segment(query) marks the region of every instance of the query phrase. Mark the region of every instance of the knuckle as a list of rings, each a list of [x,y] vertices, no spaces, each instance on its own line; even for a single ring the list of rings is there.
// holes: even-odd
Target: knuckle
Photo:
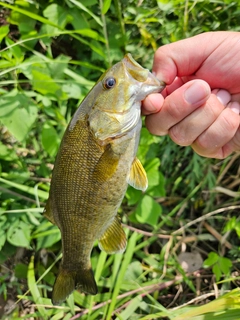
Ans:
[[[176,143],[181,146],[187,146],[191,145],[192,141],[191,142],[185,133],[183,129],[182,131],[181,128],[177,125],[172,127],[169,130],[169,135],[172,140]]]
[[[203,133],[204,134],[202,134],[196,139],[194,143],[196,149],[200,150],[205,153],[208,150],[212,149],[211,143],[212,144],[209,140],[209,139],[208,135]]]
[[[165,100],[165,108],[167,108],[167,111],[170,117],[176,122],[177,122],[183,118],[182,108],[180,107],[179,106],[179,100],[177,104],[173,97],[168,96]]]
[[[154,115],[149,115],[151,116],[147,116],[145,120],[145,124],[150,133],[156,135],[160,136],[167,135],[168,131],[168,130],[164,128],[159,121],[156,120],[159,120],[155,118]]]
[[[216,120],[217,118],[224,108],[224,106],[220,104],[216,97],[210,101],[210,99],[205,106],[204,105],[203,111],[208,118],[208,119],[212,119],[212,121]]]
[[[222,126],[226,131],[231,132],[235,132],[237,129],[239,125],[239,117],[235,116],[229,108],[226,108],[224,111],[226,112],[222,112],[221,116]]]

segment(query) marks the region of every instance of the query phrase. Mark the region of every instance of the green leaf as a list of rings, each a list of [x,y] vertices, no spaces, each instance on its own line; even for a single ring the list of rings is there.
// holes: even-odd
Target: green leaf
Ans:
[[[19,67],[19,68],[21,71],[29,80],[33,80],[33,70],[37,70],[41,72],[43,72],[47,74],[50,74],[48,69],[47,69],[45,60],[42,59],[34,55],[24,61]]]
[[[43,23],[44,24],[51,25],[55,27],[59,27],[58,26],[54,24],[54,23],[47,19],[37,14],[36,14],[31,10],[26,10],[19,7],[15,5],[11,5],[5,2],[0,1],[0,5],[4,7],[6,7],[12,10],[14,13],[15,14],[16,12],[21,14],[24,15],[26,15],[22,18],[26,20],[26,16],[33,19]]]
[[[158,173],[158,171],[160,164],[160,160],[158,158],[154,158],[146,163],[144,167],[146,171],[148,179],[148,183],[149,187],[153,186],[157,186],[158,185],[160,181]]]
[[[11,147],[5,145],[0,142],[0,159],[3,159],[5,161],[13,161],[17,159],[18,159],[18,157],[14,151],[14,150],[10,148]]]
[[[216,277],[216,281],[219,281],[222,275],[222,273],[220,269],[218,264],[215,264],[212,268],[212,270]]]
[[[63,55],[59,55],[56,59],[52,60],[51,63],[48,64],[48,68],[50,71],[51,76],[55,79],[60,79],[64,78],[64,72],[67,67],[68,67],[68,63],[70,60],[70,58]]]
[[[58,4],[52,3],[54,4],[50,4],[43,12],[43,14],[47,19],[53,23],[53,24],[58,26],[57,28],[52,26],[53,25],[45,24],[44,26],[47,33],[51,33],[57,31],[58,31],[59,28],[63,30],[67,24],[67,23],[71,22],[72,18],[71,15],[68,14],[68,9],[65,7],[59,6]]]
[[[72,3],[82,10],[87,13],[102,27],[102,23],[99,17],[98,17],[90,10],[85,6],[84,5],[81,1],[73,0],[68,0]]]
[[[30,98],[25,95],[15,90],[2,96],[0,100],[0,122],[5,126],[6,126],[9,131],[16,139],[23,142],[26,138],[37,117],[38,108]]]
[[[128,267],[124,276],[124,281],[134,281],[141,276],[143,271],[142,264],[138,261],[132,261],[134,262],[130,263]]]
[[[109,9],[111,4],[111,0],[105,0],[103,1],[102,14],[106,14],[107,13]]]
[[[43,73],[42,72],[37,70],[33,70],[32,72],[33,80],[32,82],[33,86],[34,89],[42,94],[52,94],[58,98],[59,99],[63,99],[67,98],[65,94],[63,92],[60,86],[56,83],[52,77],[47,74]]]
[[[3,25],[5,26],[1,26],[0,29],[0,44],[5,37],[6,37],[9,32],[9,25]]]
[[[50,156],[55,156],[59,147],[60,139],[56,131],[52,126],[47,123],[43,125],[42,132],[42,143],[45,150]]]
[[[73,27],[75,30],[86,29],[90,28],[90,24],[89,23],[80,10],[76,10],[75,5],[74,8],[72,8],[69,10],[73,19],[71,23]]]
[[[225,275],[229,274],[230,270],[231,270],[232,264],[231,260],[225,257],[220,257],[219,260],[219,266],[223,274],[224,273]]]
[[[22,263],[18,263],[15,267],[15,276],[18,278],[22,278],[26,279],[27,277],[27,273],[28,269],[27,265],[26,265]]]
[[[8,242],[7,241],[1,250],[0,253],[0,262],[1,264],[8,259],[8,257],[12,256],[16,253],[16,249],[18,249],[14,246],[13,246]]]
[[[127,190],[126,197],[128,201],[127,201],[129,206],[131,206],[137,203],[142,197],[142,191],[134,189],[133,187],[129,186]]]
[[[39,250],[43,248],[48,248],[52,246],[54,244],[58,242],[61,238],[61,234],[58,228],[54,226],[49,230],[48,230],[45,232],[40,233],[36,235],[37,241],[37,246],[36,250]]]
[[[207,268],[217,263],[219,259],[219,255],[214,252],[210,252],[208,255],[208,258],[204,261],[203,265],[206,269]]]
[[[0,229],[0,252],[5,243],[7,236],[6,235],[6,231],[4,229]]]
[[[62,90],[66,93],[67,93],[68,98],[79,99],[80,99],[81,95],[81,89],[79,85],[75,83],[71,82],[73,81],[69,81],[67,82],[66,80],[65,84],[62,85]]]
[[[240,222],[238,221],[235,226],[235,229],[238,236],[240,239]]]
[[[71,21],[71,19],[69,15],[68,16],[68,11],[66,7],[60,6],[57,4],[53,3],[46,7],[46,8],[43,12],[44,17],[48,18],[50,21],[56,25],[57,25],[62,29],[64,28],[69,21]]]
[[[22,62],[24,59],[24,55],[22,50],[21,47],[16,45],[17,46],[12,46],[14,43],[10,38],[6,37],[5,41],[7,45],[7,46],[11,46],[10,51],[13,55],[17,64]]]
[[[6,69],[14,66],[14,60],[9,61],[3,60],[0,60],[0,69]],[[2,55],[1,53],[2,59],[5,58],[6,58],[6,52],[3,52]]]
[[[138,205],[135,213],[137,220],[141,223],[147,223],[155,227],[162,212],[162,208],[161,207],[153,198],[148,195],[144,195],[144,196]]]
[[[240,224],[238,221],[237,223],[236,216],[233,216],[226,224],[223,231],[225,232],[235,230],[233,229],[237,228],[237,224],[239,224],[240,226]]]
[[[31,228],[29,228],[29,225],[21,221],[19,223],[11,225],[7,232],[7,238],[8,242],[15,246],[25,247],[28,248],[30,243],[30,238]]]
[[[141,135],[140,142],[138,149],[137,155],[142,163],[144,164],[146,161],[146,159],[151,159],[157,156],[159,143],[161,141],[162,137],[159,137],[151,135],[148,130],[144,127],[143,127],[141,131]],[[156,144],[157,148],[157,151],[155,147],[154,147]],[[153,153],[152,150],[152,149],[155,149]]]
[[[44,95],[48,94],[53,95],[59,99],[67,99],[67,95],[63,92],[60,85],[56,83],[55,79],[62,78],[70,58],[61,56],[54,60],[50,59],[46,61],[42,56],[41,58],[33,56],[23,62],[19,67],[19,68],[28,79],[32,81],[33,88],[37,91]]]
[[[36,20],[29,17],[26,20],[26,15],[14,10],[11,10],[10,15],[8,18],[8,21],[10,24],[17,25],[21,35],[27,34],[28,33],[35,29],[36,21]],[[22,7],[27,11],[31,13],[35,13],[38,11],[37,10],[36,6],[28,1],[15,1],[15,4]]]
[[[147,192],[147,194],[153,197],[164,197],[166,195],[165,184],[165,179],[163,175],[159,170],[156,174],[157,175],[158,175],[159,182],[158,185],[153,186],[149,186],[149,187],[146,192]]]

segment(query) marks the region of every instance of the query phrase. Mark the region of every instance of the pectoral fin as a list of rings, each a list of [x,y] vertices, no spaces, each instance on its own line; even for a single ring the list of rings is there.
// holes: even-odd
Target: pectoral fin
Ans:
[[[119,161],[119,157],[114,154],[110,144],[108,144],[94,169],[93,175],[94,179],[95,179],[100,182],[104,182],[111,178],[112,176],[115,172]]]
[[[125,251],[127,241],[125,233],[121,225],[121,223],[118,217],[115,217],[115,218],[113,222],[107,229],[99,241],[99,245],[100,249],[110,254],[117,253],[117,252],[121,253]]]
[[[146,173],[139,159],[137,158],[136,157],[133,161],[130,171],[130,174],[128,179],[128,183],[133,187],[136,189],[144,191],[146,190],[148,186],[148,182]]]
[[[56,223],[53,216],[52,211],[50,207],[50,200],[48,199],[47,203],[44,209],[43,214],[51,223],[56,224]]]

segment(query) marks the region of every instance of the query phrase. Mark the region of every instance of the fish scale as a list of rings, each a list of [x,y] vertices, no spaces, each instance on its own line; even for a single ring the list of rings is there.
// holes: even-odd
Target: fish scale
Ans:
[[[138,189],[145,191],[147,187],[147,176],[140,162],[136,157],[142,123],[140,113],[141,101],[149,94],[153,92],[160,92],[164,87],[164,83],[160,81],[146,69],[142,68],[128,53],[124,59],[105,72],[85,98],[77,110],[64,134],[55,163],[51,182],[49,198],[45,207],[44,214],[50,221],[58,226],[61,232],[63,257],[59,272],[56,278],[52,294],[52,304],[60,304],[75,288],[88,294],[96,294],[98,290],[91,267],[90,256],[95,240],[98,240],[100,249],[110,253],[124,252],[126,245],[126,237],[117,213],[129,184]]]

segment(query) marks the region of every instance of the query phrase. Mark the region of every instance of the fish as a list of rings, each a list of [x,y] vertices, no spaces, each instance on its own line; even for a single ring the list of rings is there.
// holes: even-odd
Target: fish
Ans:
[[[150,93],[162,91],[166,84],[159,80],[149,71],[136,62],[130,54],[126,54],[122,60],[111,67],[102,75],[79,106],[72,118],[63,136],[54,165],[48,199],[44,211],[44,216],[60,229],[62,245],[62,261],[52,290],[52,304],[59,305],[76,289],[86,294],[95,295],[98,291],[90,261],[91,253],[94,244],[97,239],[100,249],[110,254],[124,252],[127,242],[125,233],[121,225],[121,221],[118,215],[118,210],[129,185],[144,192],[148,185],[147,176],[142,164],[136,156],[142,124],[141,113],[141,103]]]

